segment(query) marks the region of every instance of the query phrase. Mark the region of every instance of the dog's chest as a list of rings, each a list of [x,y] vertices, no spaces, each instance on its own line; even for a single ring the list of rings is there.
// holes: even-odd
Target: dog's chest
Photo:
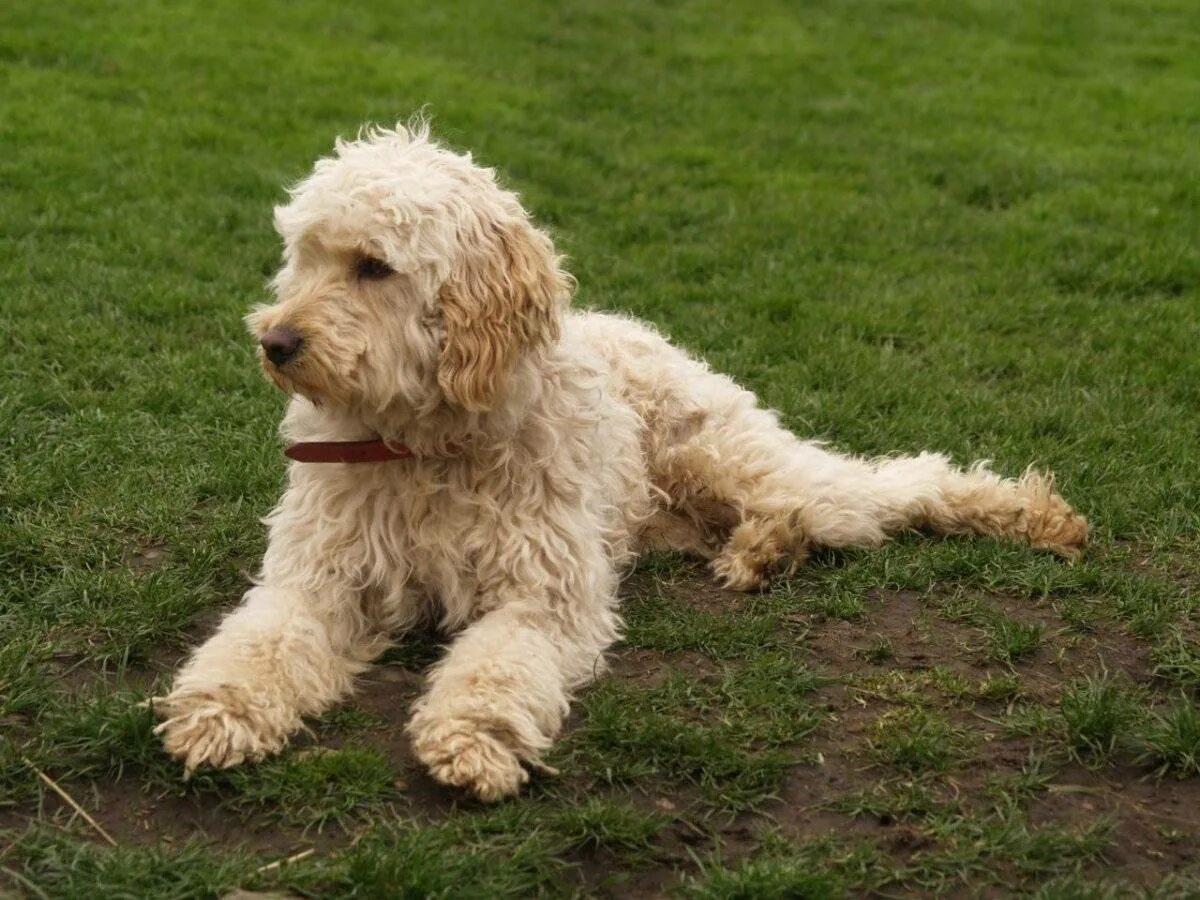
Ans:
[[[418,567],[446,557],[458,564],[489,534],[494,536],[503,526],[502,485],[494,478],[471,478],[449,467],[398,461],[389,477],[381,480],[378,489],[387,509],[388,528],[393,542],[411,564]]]
[[[321,496],[319,502],[303,503],[316,516],[311,524],[342,544],[340,553],[365,580],[393,590],[405,584],[439,598],[472,590],[491,556],[488,550],[512,530],[514,506],[498,476],[475,477],[447,466],[415,460],[398,460],[379,464],[339,467],[344,471],[325,470],[309,487]]]

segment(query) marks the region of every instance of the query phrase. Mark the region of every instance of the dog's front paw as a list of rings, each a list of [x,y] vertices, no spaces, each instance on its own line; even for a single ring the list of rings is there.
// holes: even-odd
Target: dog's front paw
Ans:
[[[468,720],[451,720],[418,725],[412,729],[414,750],[419,760],[426,766],[433,777],[441,783],[465,789],[481,800],[491,802],[516,794],[529,777],[517,754],[499,739]]]
[[[163,720],[154,731],[161,735],[166,752],[184,763],[185,771],[188,776],[199,767],[229,768],[245,762],[254,762],[280,750],[286,745],[288,730],[279,715],[272,715],[269,704],[250,696],[236,687],[222,686],[178,688],[166,696],[152,701],[154,712]]]

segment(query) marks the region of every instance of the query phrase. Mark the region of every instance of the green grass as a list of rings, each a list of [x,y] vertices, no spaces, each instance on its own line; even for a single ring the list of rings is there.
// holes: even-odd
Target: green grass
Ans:
[[[316,863],[303,860],[265,870],[245,854],[216,853],[195,843],[179,848],[122,848],[110,853],[51,831],[31,831],[21,836],[13,849],[23,868],[8,870],[19,884],[33,884],[50,896],[150,896],[195,897],[212,896],[240,885],[303,892],[308,895],[380,898],[480,898],[568,892],[576,878],[560,857],[584,847],[640,851],[656,832],[657,823],[626,809],[593,803],[565,814],[547,813],[533,805],[513,806],[428,828],[399,818],[364,833],[357,842]]]
[[[216,896],[252,877],[255,862],[244,854],[217,855],[194,843],[179,849],[155,848],[122,848],[107,850],[81,839],[83,835],[58,832],[47,828],[30,830],[18,838],[6,855],[16,860],[0,869],[12,886],[26,890],[30,896],[64,898],[83,896],[166,897],[178,898]]]
[[[1146,820],[1134,805],[1085,812],[1086,792],[1127,778],[1195,809],[1200,651],[1195,632],[1200,550],[1200,331],[1200,136],[1194,112],[1200,45],[1192,3],[872,2],[661,2],[334,4],[321,0],[148,4],[9,0],[0,18],[0,538],[0,889],[49,896],[214,897],[239,886],[309,896],[555,896],[679,892],[707,897],[830,896],[964,890],[1080,897],[1130,896],[1136,874],[1104,859],[1110,814],[1142,834],[1195,834],[1195,819]],[[569,256],[582,305],[641,315],[760,394],[795,431],[864,455],[938,449],[1015,474],[1032,462],[1048,467],[1094,526],[1094,549],[1072,566],[1008,543],[905,537],[881,551],[823,554],[761,596],[732,596],[700,587],[704,569],[673,554],[645,558],[624,589],[628,629],[612,674],[584,693],[552,759],[563,775],[537,777],[524,798],[488,811],[427,783],[404,750],[405,709],[444,638],[428,634],[399,644],[383,660],[397,679],[312,723],[314,733],[278,760],[186,781],[160,751],[144,701],[249,583],[284,471],[275,432],[283,401],[260,377],[241,320],[279,261],[270,208],[332,142],[368,121],[392,122],[424,107],[444,139],[502,170]],[[902,847],[887,827],[850,842],[812,831],[804,809],[845,817],[887,814],[912,832]],[[119,837],[111,849],[36,774],[51,778]],[[1196,889],[1188,872],[1165,881],[1172,849],[1162,843],[1162,897]],[[289,866],[259,869],[306,847],[320,851]]]
[[[746,614],[732,617],[710,613],[687,603],[687,598],[673,598],[667,595],[669,588],[659,585],[654,590],[636,598],[627,608],[626,642],[632,647],[666,652],[697,651],[713,659],[728,659],[760,654],[781,643],[784,629],[779,617],[767,610],[750,609]]]
[[[1095,822],[1077,829],[1050,824],[1031,825],[1021,813],[971,814],[947,805],[929,809],[916,816],[912,827],[920,829],[921,847],[901,861],[889,859],[866,843],[831,838],[796,843],[778,835],[764,835],[762,852],[757,858],[732,867],[710,864],[684,885],[685,896],[726,900],[768,898],[827,898],[856,896],[868,891],[888,895],[899,891],[921,890],[939,894],[989,883],[1007,883],[1010,879],[1029,878],[1045,883],[1076,874],[1082,867],[1100,860],[1111,843],[1111,823]]]
[[[1024,804],[1048,790],[1053,782],[1054,773],[1044,757],[1031,754],[1025,765],[1018,771],[990,775],[986,782],[985,795],[995,803],[998,810],[1004,812],[1019,810]]]
[[[847,896],[848,880],[841,870],[848,861],[856,862],[861,859],[860,851],[822,844],[781,857],[752,860],[733,867],[716,864],[704,869],[684,887],[684,896],[700,900],[824,900]],[[869,857],[863,861],[869,866],[872,861]]]
[[[876,635],[866,647],[857,651],[855,655],[861,659],[874,664],[883,664],[894,657],[895,653],[892,643],[886,636]]]
[[[657,688],[645,689],[608,681],[594,687],[580,702],[583,720],[577,733],[561,752],[567,755],[566,764],[581,766],[609,783],[636,784],[660,775],[696,789],[716,808],[736,810],[754,807],[774,795],[789,770],[802,759],[790,748],[817,728],[822,717],[807,697],[821,682],[797,660],[783,655],[767,654],[744,666],[726,670],[722,676],[704,679],[674,675]]]
[[[1094,676],[1090,675],[1072,682],[1065,689],[1060,701],[1060,711],[1070,753],[1082,761],[1104,762],[1112,758],[1142,717],[1144,699],[1139,691],[1124,680],[1103,672]]]
[[[964,757],[968,749],[968,735],[953,725],[941,714],[918,707],[887,712],[874,723],[867,746],[874,759],[907,773],[941,772]]]
[[[1145,751],[1143,757],[1158,765],[1158,775],[1170,774],[1180,779],[1200,775],[1200,712],[1187,698],[1182,698],[1164,711],[1155,714],[1144,734]]]
[[[265,809],[284,821],[319,830],[332,822],[346,827],[397,797],[396,778],[386,755],[374,748],[347,747],[337,750],[322,749],[284,755],[253,766],[239,769],[229,777],[233,790],[228,805],[234,809],[258,810]]]
[[[1151,653],[1152,673],[1156,678],[1194,693],[1200,688],[1200,645],[1184,636],[1179,630],[1172,630],[1153,649]]]
[[[1001,662],[1009,663],[1032,656],[1041,648],[1044,640],[1044,626],[1039,623],[1026,623],[1006,617],[1002,617],[988,627],[988,653],[991,658]]]

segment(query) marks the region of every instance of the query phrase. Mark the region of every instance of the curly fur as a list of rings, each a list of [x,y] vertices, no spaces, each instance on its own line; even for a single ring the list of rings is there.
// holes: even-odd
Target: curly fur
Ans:
[[[550,241],[490,170],[440,146],[420,127],[372,130],[318,163],[274,216],[284,244],[284,263],[273,283],[277,301],[247,317],[254,334],[286,326],[304,339],[297,357],[279,366],[263,360],[266,374],[292,397],[282,428],[286,440],[356,440],[378,436],[410,445],[418,458],[377,464],[290,464],[286,491],[268,519],[269,545],[258,577],[243,603],[187,661],[168,696],[157,701],[165,746],[187,766],[231,766],[279,750],[308,717],[349,695],[357,677],[394,637],[429,616],[457,638],[433,670],[408,726],[416,753],[434,777],[490,801],[516,792],[555,739],[574,692],[594,677],[619,633],[618,578],[640,547],[676,548],[708,558],[715,575],[731,588],[758,590],[779,569],[801,564],[812,547],[874,547],[904,529],[1016,539],[1072,557],[1086,544],[1087,525],[1037,472],[1006,480],[981,463],[963,471],[938,454],[870,460],[843,456],[790,434],[756,398],[635,319],[568,309],[573,283]],[[387,263],[383,278],[361,275],[363,256]]]

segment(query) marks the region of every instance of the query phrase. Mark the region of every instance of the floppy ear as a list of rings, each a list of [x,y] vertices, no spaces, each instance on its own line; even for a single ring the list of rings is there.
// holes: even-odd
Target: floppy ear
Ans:
[[[569,300],[572,279],[560,269],[550,238],[524,221],[487,227],[468,250],[467,255],[440,290],[445,333],[438,371],[439,384],[452,403],[471,411],[487,411],[500,394],[517,358],[525,351],[557,340],[563,307]]]

